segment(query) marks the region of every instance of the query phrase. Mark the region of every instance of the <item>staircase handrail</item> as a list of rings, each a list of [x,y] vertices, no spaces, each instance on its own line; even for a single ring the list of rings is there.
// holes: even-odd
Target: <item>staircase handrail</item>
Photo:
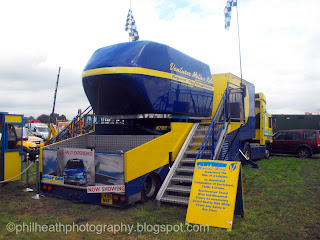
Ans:
[[[61,140],[67,133],[69,131],[70,131],[72,126],[76,126],[79,122],[93,110],[91,106],[89,106],[81,113],[76,116],[67,127],[66,127],[59,133],[58,134],[55,138],[50,139],[50,140],[47,145],[49,145],[55,142],[57,142]]]
[[[220,115],[221,112],[226,103],[226,99],[229,91],[227,85],[227,87],[222,97],[218,106],[217,110],[214,115],[207,131],[204,139],[196,157],[196,159],[201,159],[204,151],[211,135],[212,135],[213,128],[217,120],[219,119]]]
[[[197,129],[199,125],[199,123],[195,123],[191,129],[186,139],[177,156],[165,179],[158,192],[156,198],[157,201],[159,202],[162,198],[170,182],[170,181],[179,165],[181,160],[183,157],[189,145],[192,138],[196,132]]]

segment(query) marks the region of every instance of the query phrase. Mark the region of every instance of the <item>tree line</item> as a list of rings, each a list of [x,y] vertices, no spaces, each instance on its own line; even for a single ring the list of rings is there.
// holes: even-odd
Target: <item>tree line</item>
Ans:
[[[46,114],[42,114],[36,119],[32,116],[28,117],[28,120],[40,120],[41,123],[49,123],[50,115]],[[51,118],[51,123],[52,121],[55,125],[57,120],[67,120],[66,116],[62,114],[63,115],[60,115],[56,113],[55,112]]]

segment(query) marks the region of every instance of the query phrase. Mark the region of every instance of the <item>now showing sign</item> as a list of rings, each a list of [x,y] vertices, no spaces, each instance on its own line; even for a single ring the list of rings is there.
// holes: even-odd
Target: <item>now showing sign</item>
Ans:
[[[118,193],[124,193],[125,191],[125,185],[112,185],[108,186],[93,186],[87,187],[87,193],[109,193],[113,192]]]

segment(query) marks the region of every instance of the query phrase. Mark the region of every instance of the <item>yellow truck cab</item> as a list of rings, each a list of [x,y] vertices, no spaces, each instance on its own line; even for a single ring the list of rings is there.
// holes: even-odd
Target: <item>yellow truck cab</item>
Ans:
[[[70,123],[69,121],[61,120],[57,120],[55,126],[51,123],[49,127],[49,133],[47,138],[46,139],[46,144],[48,144],[52,139],[53,143],[55,142],[55,139],[59,133],[61,133]]]
[[[34,135],[33,134],[29,129],[25,128],[23,128],[23,138],[27,138],[29,142],[31,142],[35,143],[38,148],[43,147],[44,145],[44,141],[43,139],[38,137]]]
[[[62,132],[71,122],[69,121],[60,121],[58,122],[57,120],[57,123],[56,128],[58,133]]]
[[[266,157],[268,158],[270,154],[270,147],[267,143],[272,143],[272,137],[273,133],[272,124],[272,115],[266,111],[266,98],[264,94],[262,93],[256,93],[255,96],[255,115],[256,121],[255,119],[256,128],[255,126],[256,132],[256,137],[252,140],[259,141],[261,146],[262,145],[266,145]]]
[[[27,153],[29,153],[29,159],[31,160],[35,160],[37,155],[39,155],[39,148],[45,145],[42,139],[37,137],[32,134],[30,130],[24,127],[23,126],[22,134],[23,138],[22,137],[22,143],[21,140],[17,142],[17,145],[22,145],[23,150],[22,155],[22,161],[25,161],[27,156]],[[20,134],[21,134],[21,128],[16,128],[17,133]]]

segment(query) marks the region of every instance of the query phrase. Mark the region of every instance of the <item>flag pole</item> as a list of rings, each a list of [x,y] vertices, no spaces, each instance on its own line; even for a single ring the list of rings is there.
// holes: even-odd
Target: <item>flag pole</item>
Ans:
[[[131,42],[130,33],[129,35],[129,42]],[[131,0],[130,1],[130,6],[129,10],[131,10]]]
[[[242,67],[241,54],[240,39],[239,23],[238,14],[238,2],[236,6],[237,12],[237,20],[238,34],[238,38],[239,52],[240,68],[241,80],[241,84],[243,84],[242,71]]]

